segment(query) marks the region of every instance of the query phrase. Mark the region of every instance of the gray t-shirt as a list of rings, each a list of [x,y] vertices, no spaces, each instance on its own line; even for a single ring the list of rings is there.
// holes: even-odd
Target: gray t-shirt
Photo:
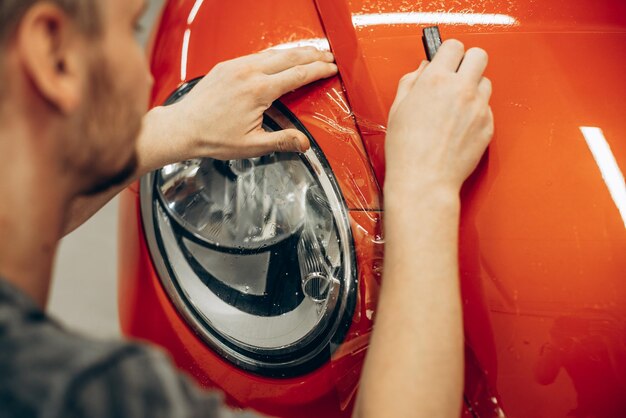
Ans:
[[[202,391],[186,377],[176,371],[167,357],[154,348],[120,341],[102,342],[77,335],[62,328],[37,307],[31,299],[0,278],[0,418],[49,417],[90,417],[178,417],[255,417],[253,413],[229,410],[225,407],[219,394]]]

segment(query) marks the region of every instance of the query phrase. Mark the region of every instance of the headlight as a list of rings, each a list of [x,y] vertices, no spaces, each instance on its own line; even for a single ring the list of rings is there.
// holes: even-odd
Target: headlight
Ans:
[[[194,330],[219,353],[243,368],[272,376],[290,376],[305,373],[326,360],[343,338],[350,324],[356,298],[356,265],[346,207],[322,153],[312,141],[312,149],[302,155],[278,153],[254,159],[231,161],[200,159],[173,164],[147,176],[141,181],[141,206],[145,230],[153,260],[165,289],[179,311]],[[276,104],[265,114],[264,125],[266,131],[293,128],[304,129],[287,110]],[[168,102],[177,101],[193,87],[193,81],[179,89]]]

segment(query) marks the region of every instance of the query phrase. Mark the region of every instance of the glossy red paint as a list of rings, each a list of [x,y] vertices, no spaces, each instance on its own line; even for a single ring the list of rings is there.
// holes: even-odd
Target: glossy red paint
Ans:
[[[498,416],[499,408],[511,416],[554,417],[568,415],[614,417],[626,415],[626,345],[626,284],[626,215],[625,202],[610,193],[600,168],[590,149],[589,126],[606,140],[619,167],[626,167],[624,104],[626,85],[623,69],[626,62],[626,4],[620,1],[539,3],[528,1],[452,2],[443,9],[440,2],[388,2],[316,0],[368,153],[378,178],[384,182],[384,131],[369,127],[385,124],[400,75],[413,70],[424,57],[419,28],[410,24],[389,24],[410,19],[426,22],[440,19],[457,20],[457,24],[439,24],[444,37],[456,37],[469,46],[480,46],[491,54],[487,74],[494,86],[492,105],[496,122],[496,136],[484,162],[464,189],[461,240],[461,263],[468,349],[468,373],[467,396],[480,416]],[[617,192],[625,200],[623,177]],[[502,22],[498,24],[479,24],[483,21]],[[476,387],[489,389],[475,394]]]
[[[124,193],[120,231],[120,313],[125,333],[153,341],[170,350],[179,366],[187,370],[204,385],[223,389],[232,403],[281,416],[349,416],[379,290],[382,259],[381,195],[377,180],[384,181],[384,127],[399,77],[415,68],[423,58],[420,25],[394,22],[447,20],[457,23],[439,25],[445,38],[456,37],[469,46],[481,46],[491,54],[488,74],[494,85],[492,105],[496,121],[496,136],[480,168],[464,187],[460,255],[466,329],[466,399],[474,414],[481,417],[626,417],[626,208],[624,184],[610,171],[612,155],[621,173],[626,169],[626,123],[624,116],[626,45],[626,3],[619,0],[592,2],[554,1],[550,2],[490,0],[486,1],[423,2],[351,0],[285,0],[232,2],[172,0],[166,6],[151,58],[156,81],[153,104],[160,104],[184,81],[206,74],[217,62],[284,43],[329,37],[342,77],[318,83],[281,99],[311,132],[328,159],[349,206],[359,271],[359,299],[350,333],[329,364],[306,376],[292,379],[266,379],[244,372],[224,361],[191,332],[170,303],[153,268],[141,228],[136,189]]]

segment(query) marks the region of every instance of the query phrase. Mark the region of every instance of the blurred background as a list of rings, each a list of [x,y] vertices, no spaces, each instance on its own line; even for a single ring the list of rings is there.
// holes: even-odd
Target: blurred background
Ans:
[[[120,336],[117,307],[117,232],[118,200],[114,199],[89,221],[62,241],[55,268],[50,300],[47,311],[69,328],[91,336],[103,338]],[[149,0],[149,6],[142,23],[143,31],[138,36],[144,46],[165,0]]]

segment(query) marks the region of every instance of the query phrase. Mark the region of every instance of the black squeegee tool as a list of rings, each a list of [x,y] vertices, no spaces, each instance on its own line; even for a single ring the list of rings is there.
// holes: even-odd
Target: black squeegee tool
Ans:
[[[438,50],[442,43],[441,37],[438,26],[433,26],[431,27],[427,27],[423,29],[423,34],[422,39],[427,58],[431,62]]]

